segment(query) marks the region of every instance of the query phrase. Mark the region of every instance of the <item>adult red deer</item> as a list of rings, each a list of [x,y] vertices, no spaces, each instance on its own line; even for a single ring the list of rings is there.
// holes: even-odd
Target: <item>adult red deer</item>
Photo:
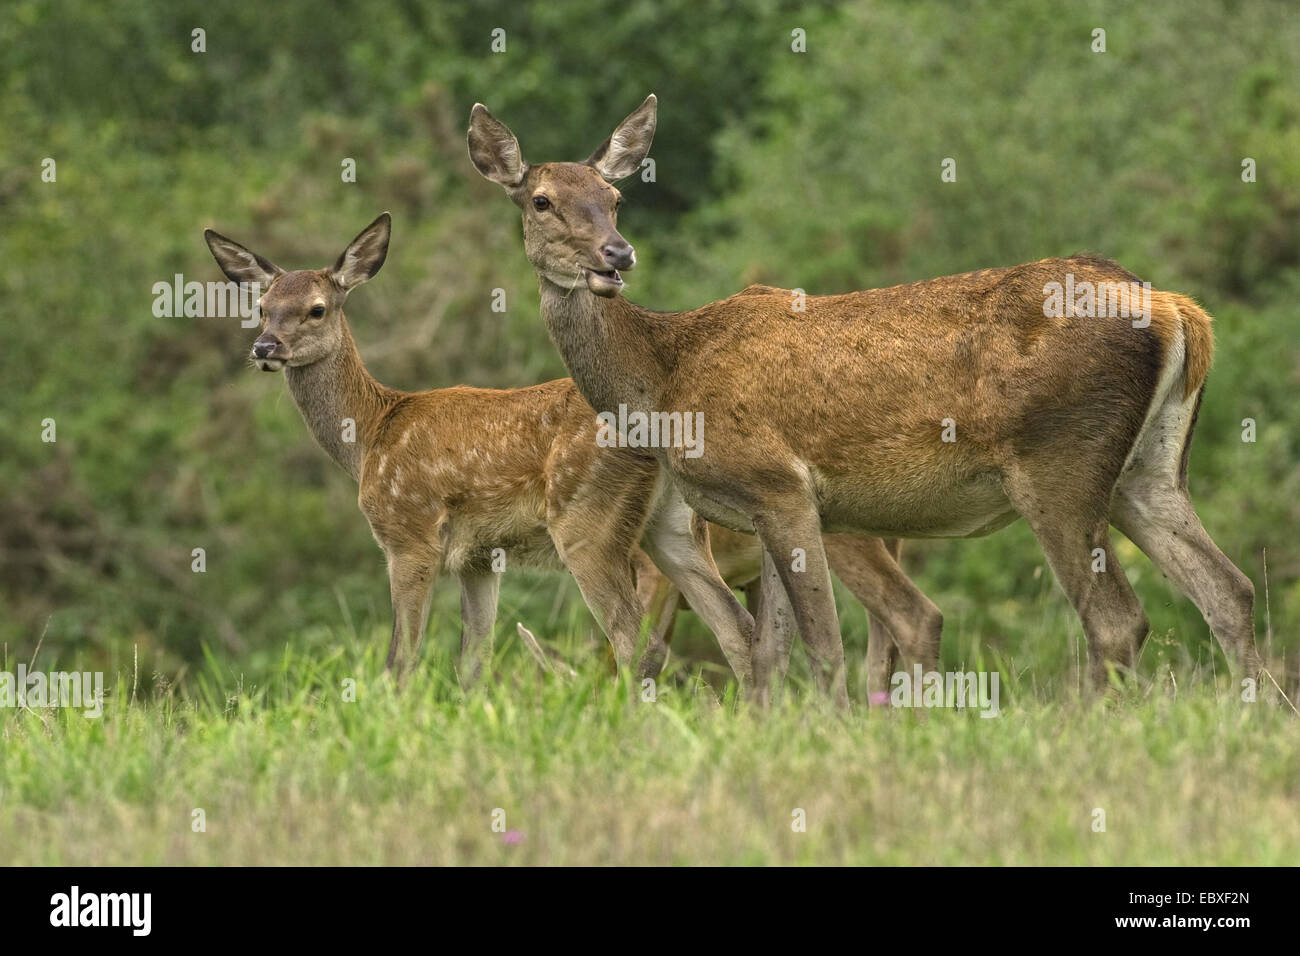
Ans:
[[[627,301],[621,273],[635,266],[634,248],[617,231],[618,181],[634,173],[648,154],[656,124],[657,99],[651,94],[585,162],[528,164],[510,130],[479,103],[471,112],[468,141],[471,160],[482,175],[502,186],[522,212],[526,255],[539,275],[543,318],[579,390],[596,410],[702,413],[708,429],[704,455],[688,458],[680,447],[656,448],[658,459],[696,511],[727,528],[758,533],[764,548],[764,594],[784,587],[822,688],[846,702],[842,646],[821,535],[824,530],[899,537],[982,536],[1025,516],[1084,626],[1093,684],[1105,685],[1109,667],[1131,668],[1148,621],[1110,545],[1108,526],[1121,529],[1196,603],[1216,636],[1248,677],[1257,676],[1252,583],[1212,542],[1192,507],[1187,487],[1187,454],[1213,347],[1209,316],[1185,296],[1155,290],[1139,320],[1048,313],[1051,284],[1130,288],[1136,277],[1110,261],[1089,257],[1051,259],[863,292],[807,297],[797,312],[789,291],[759,286],[684,313],[655,312]],[[763,693],[780,652],[770,637],[766,597],[755,634],[754,679]]]

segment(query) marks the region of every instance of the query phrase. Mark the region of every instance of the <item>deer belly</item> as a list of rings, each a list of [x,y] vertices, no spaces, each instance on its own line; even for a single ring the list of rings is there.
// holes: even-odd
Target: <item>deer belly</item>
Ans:
[[[1002,528],[1018,518],[996,477],[980,475],[947,482],[940,485],[884,487],[849,481],[818,480],[823,529],[827,532],[847,532],[883,537],[937,538],[978,537]]]
[[[499,514],[451,514],[442,529],[443,568],[451,574],[496,572],[501,573],[520,568],[558,569],[562,567],[553,542],[544,523],[533,520],[509,520],[510,516]]]
[[[677,486],[683,498],[692,509],[707,520],[733,532],[748,534],[754,534],[754,526],[752,520],[741,508],[739,501],[724,500],[724,496],[718,493],[718,489],[711,489],[706,492],[684,481],[678,481]]]

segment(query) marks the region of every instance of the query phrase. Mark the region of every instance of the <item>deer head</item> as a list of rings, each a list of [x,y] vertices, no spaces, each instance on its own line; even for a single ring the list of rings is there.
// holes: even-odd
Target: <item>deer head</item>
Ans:
[[[203,235],[217,263],[230,280],[243,283],[258,282],[265,290],[258,303],[262,321],[261,333],[252,346],[251,359],[264,371],[278,371],[287,366],[311,365],[335,353],[345,341],[345,323],[342,308],[349,292],[378,273],[386,258],[391,231],[391,217],[385,211],[354,239],[329,269],[286,272],[250,250],[208,228]]]
[[[532,166],[524,161],[515,135],[480,103],[473,107],[468,134],[469,153],[474,166],[486,178],[501,185],[522,212],[526,255],[540,275],[564,290],[585,286],[594,294],[608,298],[618,295],[624,285],[620,272],[634,268],[636,260],[634,248],[617,231],[617,214],[623,198],[613,183],[634,173],[648,154],[656,125],[657,99],[652,93],[591,156],[581,163],[546,163]]]

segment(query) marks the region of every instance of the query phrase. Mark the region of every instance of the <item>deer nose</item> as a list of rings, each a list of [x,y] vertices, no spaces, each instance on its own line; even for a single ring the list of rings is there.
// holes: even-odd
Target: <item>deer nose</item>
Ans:
[[[623,240],[616,242],[611,242],[604,245],[601,251],[604,259],[613,269],[626,270],[633,268],[635,264],[635,252],[632,245]]]
[[[263,359],[269,357],[281,344],[280,340],[276,337],[268,334],[260,337],[254,342],[252,349],[254,358]]]

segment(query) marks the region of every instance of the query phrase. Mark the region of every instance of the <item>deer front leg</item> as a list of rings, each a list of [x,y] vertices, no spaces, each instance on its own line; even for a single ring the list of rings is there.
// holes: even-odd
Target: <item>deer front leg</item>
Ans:
[[[390,555],[389,562],[390,591],[394,617],[394,626],[385,668],[400,679],[417,658],[427,620],[432,589],[436,574],[437,563],[431,556],[420,554]]]
[[[497,613],[500,579],[500,575],[491,571],[460,575],[462,632],[459,680],[462,688],[467,690],[478,681],[486,665],[490,665],[493,652],[493,631]]]
[[[642,607],[648,632],[646,646],[637,670],[644,676],[654,676],[661,672],[666,662],[678,612],[681,606],[681,593],[673,583],[660,572],[646,553],[638,548],[633,551],[633,564],[638,597]]]
[[[632,666],[635,659],[642,612],[632,573],[631,547],[618,526],[574,509],[552,524],[550,531],[560,557],[574,578],[585,601],[612,646],[618,668],[622,670]]]
[[[801,496],[791,495],[770,502],[753,517],[755,527],[789,599],[798,629],[806,644],[818,689],[829,695],[837,707],[848,709],[843,647],[821,531],[820,517],[812,501]]]
[[[753,677],[751,645],[753,633],[753,619],[723,580],[710,553],[707,523],[696,515],[678,494],[667,494],[648,522],[642,544],[656,565],[672,582],[715,635],[744,693],[751,689]]]
[[[760,578],[746,588],[747,599],[755,620],[753,653],[756,699],[760,706],[769,706],[782,687],[787,672],[795,628],[793,611],[776,567],[769,553],[765,549],[762,556]]]

